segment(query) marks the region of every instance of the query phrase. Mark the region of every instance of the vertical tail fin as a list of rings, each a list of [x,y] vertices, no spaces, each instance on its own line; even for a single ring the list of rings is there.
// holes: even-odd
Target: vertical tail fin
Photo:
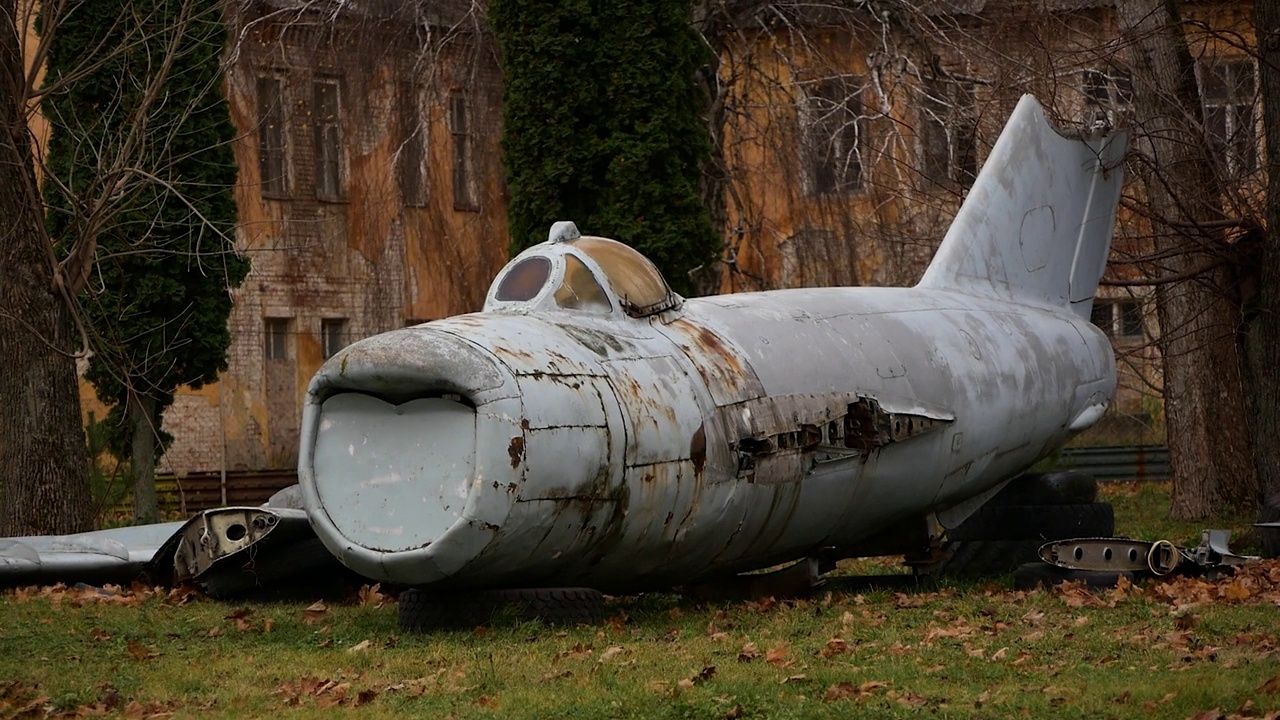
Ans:
[[[1109,250],[1121,188],[1123,157],[1127,147],[1127,132],[1094,139],[1070,139],[1059,134],[1049,124],[1039,103],[1029,94],[1021,98],[918,286],[947,289],[1026,304],[1068,308],[1087,319]]]

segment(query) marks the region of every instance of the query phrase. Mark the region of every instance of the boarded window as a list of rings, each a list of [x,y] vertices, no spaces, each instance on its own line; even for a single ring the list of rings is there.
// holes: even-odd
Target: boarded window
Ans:
[[[313,83],[313,118],[315,154],[316,197],[325,200],[341,200],[343,193],[341,174],[341,151],[339,83],[334,80],[323,80]]]
[[[1255,81],[1253,62],[1247,60],[1199,64],[1198,68],[1204,107],[1206,130],[1212,149],[1212,157],[1225,159],[1228,172],[1233,175],[1247,174],[1257,170],[1257,143],[1254,113]]]
[[[403,202],[411,206],[425,206],[428,200],[427,159],[428,128],[420,100],[421,94],[415,85],[406,83],[401,85],[399,92],[399,112],[402,138],[395,158],[398,184]]]
[[[453,156],[452,168],[454,201],[454,209],[471,211],[478,209],[477,204],[473,163],[472,137],[467,99],[461,91],[454,91],[449,96],[449,114]]]
[[[259,167],[261,183],[261,192],[264,197],[281,197],[287,194],[286,122],[282,92],[282,80],[274,76],[261,76],[257,81]]]
[[[321,320],[321,336],[323,357],[327,359],[332,357],[347,345],[347,320],[343,318],[327,318]]]
[[[1131,72],[1124,68],[1083,70],[1081,80],[1083,123],[1086,129],[1101,128],[1113,128],[1120,125],[1122,116],[1130,110],[1133,100],[1133,89]]]
[[[977,171],[976,130],[977,126],[974,99],[974,87],[972,83],[947,80],[932,80],[924,83],[921,105],[920,141],[922,148],[922,174],[935,183],[956,183],[964,187],[971,185]]]
[[[290,357],[289,345],[291,318],[268,317],[264,319],[264,352],[267,360],[286,360]]]
[[[862,187],[863,160],[861,144],[862,138],[862,84],[860,76],[841,76],[812,83],[806,87],[800,114],[800,129],[802,174],[806,191],[811,195],[824,195],[856,190]]]

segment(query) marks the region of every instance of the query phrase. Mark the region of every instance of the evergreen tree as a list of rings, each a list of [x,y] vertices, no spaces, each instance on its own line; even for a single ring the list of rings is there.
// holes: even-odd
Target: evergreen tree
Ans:
[[[47,95],[42,110],[53,126],[45,187],[49,232],[66,254],[92,253],[81,299],[94,350],[86,375],[103,400],[113,405],[108,422],[118,429],[112,448],[123,457],[133,456],[136,513],[140,521],[155,518],[154,461],[164,451],[159,432],[161,418],[179,384],[197,386],[213,381],[226,364],[230,294],[249,268],[233,247],[235,164],[230,144],[234,134],[222,88],[220,56],[225,42],[221,6],[217,0],[100,0],[80,4],[59,23],[48,61]],[[114,48],[101,64],[84,71],[86,49]]]
[[[689,270],[714,259],[720,244],[698,190],[710,155],[710,138],[700,113],[706,101],[694,75],[709,59],[704,45],[690,25],[690,0],[568,0],[552,3],[523,0],[491,0],[489,13],[500,45],[505,80],[503,146],[510,196],[508,215],[514,252],[541,241],[554,220],[573,220],[585,232],[608,236],[628,243],[651,258],[678,292],[690,293]]]

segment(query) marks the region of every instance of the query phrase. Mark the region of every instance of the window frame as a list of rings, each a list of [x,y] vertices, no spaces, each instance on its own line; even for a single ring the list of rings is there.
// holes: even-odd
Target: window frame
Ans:
[[[424,89],[413,83],[401,83],[399,90],[399,113],[402,137],[395,156],[397,186],[404,205],[414,207],[426,207],[430,200],[430,185],[428,172],[430,144],[430,115],[425,110],[426,106],[422,101]]]
[[[260,193],[263,198],[274,199],[288,198],[291,184],[290,176],[288,117],[286,98],[286,86],[283,75],[277,72],[258,75],[256,81],[257,123],[259,163],[259,181]],[[278,165],[278,170],[272,166]]]
[[[1256,66],[1251,58],[1215,58],[1197,61],[1196,75],[1201,97],[1205,137],[1214,155],[1225,160],[1227,174],[1231,177],[1238,177],[1256,172],[1259,167],[1259,142],[1257,110],[1258,79]],[[1222,97],[1212,97],[1209,78],[1224,70],[1225,77],[1220,78],[1225,91]],[[1215,132],[1213,114],[1214,109],[1222,111],[1222,135]],[[1241,85],[1244,75],[1236,75],[1243,67],[1248,69],[1248,90]]]
[[[479,211],[475,173],[471,109],[467,94],[458,88],[449,92],[447,100],[448,104],[447,108],[452,149],[452,164],[453,204],[456,211]]]
[[[320,322],[320,330],[322,357],[326,360],[330,359],[348,345],[348,319],[344,317],[333,317],[329,318],[322,318]]]
[[[342,114],[342,85],[338,77],[318,76],[312,82],[313,169],[315,181],[315,197],[320,201],[339,202],[345,198],[344,164],[341,126]],[[324,106],[327,102],[324,96],[327,89],[331,89],[332,110],[328,111]]]
[[[939,78],[926,81],[921,88],[923,94],[920,110],[921,173],[934,183],[954,185],[963,188],[971,186],[977,175],[977,124],[975,83],[947,78]]]
[[[798,117],[802,185],[808,197],[827,197],[860,192],[865,188],[866,160],[865,156],[866,136],[863,95],[865,79],[859,75],[848,74],[828,77],[807,83],[802,87]]]
[[[268,361],[286,361],[291,359],[290,344],[289,339],[292,329],[293,318],[278,316],[264,317],[264,358]]]

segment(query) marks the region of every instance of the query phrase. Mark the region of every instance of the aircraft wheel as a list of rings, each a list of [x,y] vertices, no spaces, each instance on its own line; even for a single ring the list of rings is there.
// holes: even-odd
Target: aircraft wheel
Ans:
[[[1131,582],[1135,581],[1135,573],[1130,571],[1104,571],[1070,570],[1054,566],[1042,561],[1036,561],[1019,566],[1014,572],[1014,588],[1020,590],[1030,590],[1039,586],[1050,587],[1065,582],[1083,582],[1087,587],[1100,588],[1114,587],[1122,576]]]
[[[407,589],[401,593],[399,601],[399,624],[402,629],[412,632],[423,632],[446,629],[466,629],[488,624],[505,610],[510,610],[516,618],[558,624],[591,624],[603,620],[603,596],[599,591],[588,588],[530,588],[481,591],[464,591],[442,592],[420,589]]]
[[[1084,504],[1043,505],[984,505],[957,527],[948,531],[949,539],[957,541],[1014,539],[1038,539],[1042,542],[1062,539],[1092,537],[1108,537],[1114,535],[1114,511],[1109,503],[1088,503]]]
[[[1013,479],[989,501],[987,505],[1049,505],[1092,504],[1097,500],[1098,486],[1096,479],[1091,475],[1080,471],[1068,470],[1045,473],[1028,473]]]

